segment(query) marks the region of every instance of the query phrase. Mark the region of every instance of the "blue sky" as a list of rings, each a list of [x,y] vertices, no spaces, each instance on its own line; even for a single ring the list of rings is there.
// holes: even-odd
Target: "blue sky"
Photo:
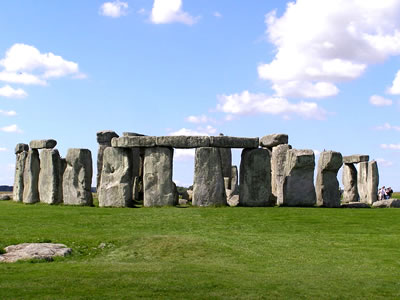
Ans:
[[[96,132],[101,130],[130,131],[151,135],[198,134],[258,137],[273,133],[288,133],[291,146],[300,149],[313,149],[317,154],[325,149],[338,151],[345,155],[360,153],[378,161],[381,185],[391,186],[400,191],[398,161],[400,150],[400,122],[397,117],[400,109],[400,1],[342,0],[264,1],[127,0],[123,1],[40,1],[16,0],[1,2],[0,25],[3,29],[0,41],[0,184],[12,184],[15,164],[14,145],[20,142],[29,143],[31,139],[53,138],[57,140],[60,153],[65,156],[68,148],[90,148],[95,162],[97,154]],[[177,150],[175,154],[174,179],[181,185],[190,185],[193,177],[193,152]],[[240,150],[234,150],[234,164],[240,164]]]

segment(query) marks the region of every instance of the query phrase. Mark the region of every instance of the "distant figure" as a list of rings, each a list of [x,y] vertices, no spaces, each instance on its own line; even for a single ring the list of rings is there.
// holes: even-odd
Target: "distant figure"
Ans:
[[[382,200],[385,199],[386,194],[386,190],[384,185],[380,190],[379,188],[378,195],[378,200]]]
[[[391,187],[388,187],[385,191],[385,199],[390,199],[392,197],[393,191]]]

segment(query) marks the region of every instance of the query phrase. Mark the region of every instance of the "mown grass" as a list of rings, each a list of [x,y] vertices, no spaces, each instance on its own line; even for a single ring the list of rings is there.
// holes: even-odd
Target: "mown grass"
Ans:
[[[111,209],[92,207],[47,206],[42,204],[26,205],[5,201],[0,203],[0,248],[16,243],[49,241],[66,244],[74,249],[71,256],[41,263],[23,262],[12,264],[0,264],[0,299],[132,299],[136,298],[185,299],[398,299],[400,295],[400,210],[390,209],[261,208],[151,208]]]

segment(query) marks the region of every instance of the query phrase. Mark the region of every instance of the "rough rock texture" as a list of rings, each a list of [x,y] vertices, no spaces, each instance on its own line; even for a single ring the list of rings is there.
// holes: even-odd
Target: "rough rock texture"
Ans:
[[[92,159],[90,150],[86,149],[81,149],[73,148],[68,150],[66,158],[66,166],[63,178],[63,200],[65,205],[92,205],[93,200],[91,191],[92,173]]]
[[[6,195],[2,194],[4,195],[0,195],[0,201],[4,201],[11,200],[11,196],[10,195]]]
[[[153,206],[170,206],[177,205],[174,186],[172,178],[173,149],[165,147],[155,147],[153,148],[146,148],[145,152],[144,163],[143,187],[144,195],[144,206],[148,207]]]
[[[368,165],[367,187],[367,203],[371,205],[372,204],[378,200],[377,197],[379,181],[379,173],[378,169],[377,162],[373,160],[373,161],[369,162]]]
[[[180,148],[189,148],[208,147],[210,143],[210,137],[206,136],[160,136],[156,138],[156,145],[159,146],[169,147]]]
[[[133,182],[133,186],[132,197],[134,201],[136,201],[140,200],[141,182],[140,178],[139,176],[135,176]]]
[[[385,199],[387,200],[382,200],[374,202],[372,205],[373,208],[400,208],[400,200],[398,199]]]
[[[239,195],[232,195],[228,198],[227,202],[230,207],[235,207],[239,205]]]
[[[351,163],[347,164],[343,164],[342,182],[344,189],[342,202],[344,203],[357,202],[359,199],[357,183],[357,172],[358,174],[356,167]]]
[[[287,153],[291,148],[291,145],[283,144],[272,148],[271,161],[271,190],[273,195],[276,199],[277,205],[283,205],[283,186],[285,175],[285,168]]]
[[[31,149],[50,149],[54,148],[57,144],[57,141],[53,139],[46,139],[44,140],[32,140],[29,145]]]
[[[15,148],[15,154],[19,154],[20,153],[26,151],[26,152],[29,151],[29,145],[22,143],[18,143]]]
[[[104,150],[102,174],[98,192],[99,207],[129,207],[133,206],[132,195],[132,159],[130,149],[109,147]]]
[[[239,193],[238,174],[238,169],[236,165],[233,165],[231,169],[231,180],[230,189],[232,190],[233,194],[237,194]]]
[[[217,148],[207,147],[197,148],[195,154],[195,165],[194,178],[193,199],[192,201],[194,206],[226,205],[227,203],[224,185],[224,181],[222,171],[222,166],[220,153]]]
[[[325,151],[320,154],[318,164],[317,175],[316,188],[317,204],[318,206],[333,207],[340,207],[340,198],[339,183],[337,179],[337,174],[343,163],[342,157],[341,153],[332,151]]]
[[[40,165],[39,153],[37,149],[33,149],[28,152],[25,163],[24,170],[24,180],[23,202],[28,204],[39,202],[38,179],[39,179]]]
[[[219,136],[211,136],[210,139],[210,147],[231,148],[258,148],[259,144],[259,138],[247,138],[241,137]]]
[[[225,187],[227,189],[231,189],[232,166],[232,153],[230,148],[221,148],[217,149],[219,150],[221,158],[222,168],[223,177],[228,179],[227,180]]]
[[[24,170],[28,153],[27,151],[23,151],[16,154],[15,175],[13,189],[13,200],[17,202],[22,202],[23,200],[24,186]]]
[[[316,197],[314,183],[314,175],[315,161],[314,152],[311,150],[302,150],[292,149],[287,151],[287,156],[285,170],[285,177],[283,183],[283,197],[281,205],[288,206],[313,206],[316,202]]]
[[[344,156],[343,157],[343,163],[347,164],[354,163],[367,162],[369,161],[369,157],[368,155],[364,155],[354,154],[356,155]]]
[[[41,243],[22,243],[24,244],[12,245],[5,248],[6,253],[0,256],[0,262],[12,263],[21,260],[37,259],[52,260],[53,257],[58,256],[65,256],[71,253],[72,249],[63,244]]]
[[[57,149],[43,149],[40,154],[40,164],[39,183],[39,188],[40,202],[51,204],[56,204],[62,202],[62,175],[63,177],[61,158]]]
[[[368,162],[362,162],[360,163],[359,163],[357,180],[357,184],[359,197],[359,201],[365,203],[369,203],[368,200],[368,182],[367,184],[368,178]]]
[[[179,204],[179,195],[177,187],[175,182],[173,182],[173,187],[174,197],[174,201],[175,205]]]
[[[156,137],[152,136],[123,136],[125,137],[113,138],[111,142],[112,147],[120,147],[124,148],[139,147],[155,147],[156,145]]]
[[[259,143],[261,147],[270,148],[283,144],[288,144],[288,135],[286,134],[270,134],[272,135],[268,135],[261,138],[260,139]]]
[[[99,188],[101,178],[103,163],[103,155],[104,151],[106,148],[111,146],[111,142],[112,138],[117,137],[118,139],[119,135],[115,132],[110,130],[103,130],[105,131],[100,131],[96,133],[97,141],[99,145],[98,149],[97,160],[97,167],[96,186],[98,190]]]
[[[271,206],[275,205],[275,202],[271,192],[271,164],[269,151],[265,149],[244,149],[241,154],[240,175],[239,206]]]
[[[368,204],[360,202],[348,202],[350,203],[345,203],[341,204],[341,208],[370,208],[370,206]]]

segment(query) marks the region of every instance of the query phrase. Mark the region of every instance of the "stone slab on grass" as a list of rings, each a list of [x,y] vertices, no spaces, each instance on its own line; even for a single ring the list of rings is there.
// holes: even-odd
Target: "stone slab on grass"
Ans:
[[[21,260],[37,259],[41,259],[50,261],[56,256],[65,256],[71,253],[72,249],[63,244],[43,243],[22,243],[24,244],[12,245],[5,248],[6,253],[0,256],[0,262],[4,262],[11,263]]]

